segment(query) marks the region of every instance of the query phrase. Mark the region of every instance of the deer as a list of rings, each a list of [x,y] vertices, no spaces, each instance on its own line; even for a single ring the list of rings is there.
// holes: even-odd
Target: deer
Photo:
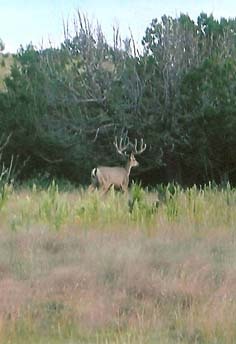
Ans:
[[[143,153],[147,147],[142,138],[139,149],[138,148],[138,142],[136,138],[134,145],[130,142],[128,137],[123,138],[123,137],[120,138],[119,145],[118,142],[117,137],[115,137],[114,145],[118,154],[128,157],[127,163],[125,167],[116,166],[112,167],[108,166],[99,166],[93,169],[91,173],[91,181],[90,190],[94,190],[96,188],[102,189],[105,195],[113,185],[117,189],[121,189],[124,193],[128,193],[129,176],[132,168],[139,166],[139,162],[136,160],[135,156]],[[132,150],[130,154],[127,153],[127,149],[131,146]]]

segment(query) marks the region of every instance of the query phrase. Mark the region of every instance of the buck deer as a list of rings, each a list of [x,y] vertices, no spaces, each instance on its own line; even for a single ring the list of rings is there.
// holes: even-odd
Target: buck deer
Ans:
[[[102,189],[104,193],[107,193],[111,186],[121,189],[125,192],[129,191],[128,190],[129,178],[130,172],[132,167],[136,167],[140,165],[139,164],[134,155],[138,155],[144,152],[146,148],[146,143],[145,145],[142,138],[141,141],[139,150],[138,148],[138,143],[136,138],[134,144],[131,143],[127,137],[125,139],[121,138],[118,146],[117,137],[116,137],[114,143],[117,151],[120,155],[129,157],[126,167],[120,167],[116,166],[114,167],[103,166],[99,166],[93,169],[91,173],[91,182],[90,189],[93,190],[98,187]],[[132,149],[130,156],[127,154],[127,150],[131,145]]]

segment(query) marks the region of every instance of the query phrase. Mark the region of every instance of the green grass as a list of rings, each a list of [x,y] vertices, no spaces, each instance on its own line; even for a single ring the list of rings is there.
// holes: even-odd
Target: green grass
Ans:
[[[236,343],[236,280],[235,276],[236,260],[236,190],[228,185],[224,188],[208,185],[200,189],[193,187],[185,190],[175,185],[159,186],[154,190],[143,189],[137,185],[132,185],[129,196],[111,190],[105,197],[98,192],[90,193],[85,189],[61,188],[53,181],[48,187],[44,188],[34,185],[17,188],[7,185],[1,188],[0,229],[0,343],[7,343],[130,343]]]

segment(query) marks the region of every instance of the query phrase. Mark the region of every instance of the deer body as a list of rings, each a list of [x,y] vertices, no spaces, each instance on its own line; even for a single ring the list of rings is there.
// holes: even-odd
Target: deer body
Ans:
[[[116,188],[122,189],[126,193],[128,189],[129,177],[131,169],[131,168],[139,165],[139,164],[132,153],[126,166],[127,167],[116,167],[100,166],[92,170],[91,177],[92,185],[95,187],[101,187],[105,193],[109,190],[112,185]]]
[[[122,137],[118,146],[116,137],[114,144],[119,154],[124,155],[129,157],[126,167],[119,167],[99,166],[93,169],[91,173],[91,182],[90,189],[92,190],[98,187],[102,189],[105,194],[110,188],[112,185],[116,188],[122,189],[122,191],[127,192],[128,190],[129,178],[130,172],[132,167],[138,166],[139,164],[135,157],[136,154],[140,154],[146,149],[146,145],[143,142],[143,138],[141,141],[141,146],[139,151],[137,148],[137,139],[135,141],[134,149],[129,156],[126,152],[126,150],[131,144],[127,138],[127,142],[124,145]]]

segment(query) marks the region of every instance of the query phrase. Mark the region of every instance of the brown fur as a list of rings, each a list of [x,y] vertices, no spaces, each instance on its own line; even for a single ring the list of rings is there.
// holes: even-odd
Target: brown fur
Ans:
[[[116,188],[121,189],[125,192],[129,191],[128,190],[129,178],[130,172],[132,167],[135,167],[139,165],[138,161],[135,158],[134,154],[132,152],[127,163],[126,167],[114,167],[100,166],[92,170],[91,177],[91,182],[90,189],[92,190],[98,187],[102,189],[105,194],[108,190],[109,190],[112,185]]]

